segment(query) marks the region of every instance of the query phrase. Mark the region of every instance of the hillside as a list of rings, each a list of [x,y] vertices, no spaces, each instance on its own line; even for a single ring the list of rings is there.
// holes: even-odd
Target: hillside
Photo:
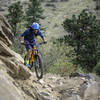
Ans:
[[[13,33],[11,32],[9,23],[8,23],[6,18],[1,15],[0,16],[0,84],[0,100],[100,100],[100,78],[98,77],[94,74],[89,73],[89,74],[74,73],[70,74],[72,75],[62,76],[58,74],[54,74],[48,73],[44,74],[43,78],[40,80],[37,79],[35,73],[31,72],[23,63],[24,62],[21,56],[17,53],[10,49],[10,47],[13,43]],[[44,58],[43,59],[47,65],[51,62],[51,68],[54,69],[54,66],[52,66],[53,61],[56,59],[59,59],[64,62],[61,63],[60,60],[58,64],[62,69],[63,67],[63,63],[66,63],[66,58],[60,55],[59,53],[61,49],[56,47],[52,44],[52,40],[61,37],[66,33],[61,24],[62,24],[66,17],[69,18],[74,14],[78,15],[83,9],[86,9],[95,13],[94,9],[95,7],[95,2],[92,0],[68,0],[65,2],[66,1],[60,2],[42,2],[42,6],[44,10],[44,15],[46,18],[42,20],[41,19],[41,23],[46,29],[45,34],[48,41],[48,45],[47,43],[42,49],[42,53],[44,54]],[[0,9],[4,9],[0,12],[4,15],[7,11],[7,6],[14,0],[0,0]],[[68,65],[66,66],[66,70],[64,69],[63,71],[68,71],[67,66],[70,70],[73,67],[70,67],[71,63],[67,59]],[[27,0],[23,0],[21,1],[25,3],[23,4],[27,4]],[[68,46],[66,50],[65,46],[64,49],[66,51],[70,49]],[[60,68],[60,73],[62,70]],[[61,53],[63,52],[62,50]]]
[[[100,98],[100,78],[93,74],[84,75],[76,73],[70,75],[70,77],[66,76],[62,77],[60,75],[56,75],[48,73],[49,74],[44,75],[43,79],[39,80],[37,80],[36,75],[23,65],[23,60],[20,55],[16,53],[8,47],[12,44],[11,40],[13,39],[13,35],[10,30],[10,26],[7,22],[4,17],[0,15],[0,100],[99,100]]]
[[[66,17],[67,18],[72,18],[70,17],[74,14],[77,15],[84,9],[86,9],[90,11],[94,12],[95,4],[96,3],[91,0],[68,0],[70,1],[62,2],[49,3],[47,2],[42,4],[42,5],[44,9],[44,16],[46,16],[46,18],[45,19],[41,21],[42,25],[48,29],[46,29],[47,37],[49,38],[53,38],[51,37],[56,38],[57,38],[64,35],[65,34],[66,34],[61,24],[62,24]],[[49,5],[49,6],[46,5],[50,4]]]
[[[61,73],[61,70],[66,71],[64,70],[70,69],[71,66],[72,68],[72,64],[70,62],[70,58],[64,56],[64,52],[70,52],[68,51],[72,49],[70,47],[66,47],[62,46],[61,48],[61,46],[57,47],[56,46],[52,44],[52,40],[53,41],[58,38],[62,37],[66,34],[68,34],[64,29],[62,25],[64,20],[67,18],[71,18],[73,14],[78,15],[79,15],[82,10],[85,9],[86,9],[94,13],[95,15],[94,7],[95,9],[95,2],[92,0],[67,0],[69,1],[59,2],[52,2],[54,3],[46,2],[42,3],[42,7],[44,8],[44,16],[46,16],[46,18],[42,20],[41,19],[41,24],[45,27],[46,27],[45,35],[47,36],[48,43],[45,47],[45,50],[44,47],[42,51],[44,54],[44,60],[47,65],[51,64],[51,66],[47,66],[45,67],[50,67],[52,71],[52,69],[56,66],[57,68],[58,66]],[[63,66],[66,66],[66,68],[67,69],[63,70]],[[52,66],[53,62],[56,65],[54,66]],[[62,66],[62,70],[60,67],[60,66]],[[56,61],[58,58],[58,62]],[[56,67],[55,70],[57,70]],[[67,63],[69,64],[66,64]],[[72,69],[73,71],[73,68]]]
[[[65,0],[67,1],[59,2],[42,2],[42,6],[44,10],[43,16],[44,14],[45,18],[46,19],[40,20],[40,22],[44,28],[46,28],[44,32],[43,30],[43,34],[45,35],[48,42],[47,44],[42,47],[41,45],[40,51],[42,52],[44,59],[43,57],[45,67],[48,67],[45,69],[49,70],[47,69],[49,68],[53,69],[54,66],[52,65],[54,64],[58,67],[62,66],[62,70],[63,70],[63,67],[66,66],[67,66],[69,70],[70,68],[70,64],[72,68],[73,66],[70,58],[65,56],[64,54],[67,52],[68,53],[72,48],[66,46],[66,47],[58,45],[60,46],[58,46],[54,45],[53,42],[56,39],[65,35],[66,34],[68,34],[64,29],[62,25],[62,24],[66,17],[67,18],[72,18],[70,17],[74,14],[77,15],[84,9],[86,9],[92,12],[96,15],[96,13],[94,9],[95,9],[96,5],[97,4],[93,1],[95,0]],[[1,5],[2,3],[1,4],[0,2],[1,7],[6,7],[13,2],[12,1],[12,0],[9,1],[8,3],[3,1],[3,0],[0,1],[3,2],[6,6]],[[15,51],[19,53],[18,51],[25,51],[23,50],[17,50],[16,48],[21,48],[20,41],[18,45],[17,43],[16,46]],[[25,28],[25,26],[24,28],[22,24],[22,30],[19,25],[18,31],[20,32],[18,32],[19,34],[23,32]],[[21,0],[23,3],[24,7],[26,7],[28,2],[28,0]],[[1,13],[5,14],[7,13],[7,9],[4,9],[6,10]],[[24,55],[25,53],[24,54],[20,53],[20,54]],[[66,70],[65,72],[67,73]],[[22,23],[24,23],[23,21]],[[73,67],[72,69],[74,69]],[[66,69],[67,71],[67,68]]]
[[[66,34],[61,24],[62,24],[65,18],[69,18],[74,14],[78,15],[83,9],[86,9],[93,12],[94,13],[95,13],[94,10],[96,6],[96,3],[92,0],[67,0],[69,1],[57,2],[44,2],[43,1],[42,6],[44,10],[44,13],[45,19],[41,20],[41,24],[46,28],[46,34],[48,39],[51,39],[53,36],[53,38],[57,38],[63,36],[65,34]],[[14,0],[0,0],[0,5],[1,13],[5,14],[7,10],[7,6],[14,2]],[[26,6],[26,5],[28,1],[29,0],[21,0],[25,6]]]
[[[4,17],[0,15],[0,100],[99,100],[100,98],[100,78],[93,74],[84,75],[76,73],[75,73],[69,76],[71,77],[66,76],[62,77],[59,75],[51,74],[49,73],[44,75],[43,79],[39,80],[37,80],[36,75],[23,65],[23,60],[20,55],[16,53],[8,47],[12,44],[13,35],[10,30],[10,26],[7,22]]]

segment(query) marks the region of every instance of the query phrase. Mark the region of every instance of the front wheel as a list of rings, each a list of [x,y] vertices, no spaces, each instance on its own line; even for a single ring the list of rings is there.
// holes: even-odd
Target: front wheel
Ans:
[[[36,64],[35,65],[35,70],[37,78],[40,79],[43,77],[43,63],[42,58],[40,54],[39,54],[35,56],[35,60]]]

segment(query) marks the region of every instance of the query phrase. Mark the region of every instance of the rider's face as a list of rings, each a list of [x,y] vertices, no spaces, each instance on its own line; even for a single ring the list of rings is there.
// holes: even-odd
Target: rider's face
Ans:
[[[38,32],[38,30],[34,30],[34,33],[37,34]]]

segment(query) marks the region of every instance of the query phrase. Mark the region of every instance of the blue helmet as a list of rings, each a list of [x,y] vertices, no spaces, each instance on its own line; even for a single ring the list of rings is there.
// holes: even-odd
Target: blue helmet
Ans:
[[[35,30],[38,30],[40,26],[39,25],[38,23],[34,22],[31,27]]]

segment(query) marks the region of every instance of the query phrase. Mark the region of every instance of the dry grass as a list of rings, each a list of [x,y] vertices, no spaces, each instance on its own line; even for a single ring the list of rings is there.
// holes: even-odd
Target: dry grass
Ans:
[[[46,2],[42,3],[42,6],[44,10],[44,15],[46,18],[42,20],[41,21],[42,27],[43,25],[46,29],[45,34],[48,41],[48,44],[47,44],[41,48],[43,50],[41,50],[45,57],[44,58],[46,64],[50,63],[48,62],[52,62],[54,63],[50,70],[51,72],[55,71],[60,73],[61,70],[61,73],[67,73],[65,72],[69,73],[72,72],[75,68],[73,64],[72,63],[67,61],[65,56],[61,56],[63,57],[58,59],[54,57],[60,55],[60,53],[64,52],[63,50],[59,51],[60,49],[57,51],[57,47],[55,47],[52,43],[53,40],[63,36],[68,33],[63,29],[62,25],[63,21],[67,18],[72,18],[70,17],[74,14],[77,15],[84,9],[88,9],[93,12],[95,7],[95,3],[91,0],[70,0],[67,2],[57,2],[52,4],[56,7],[50,7],[44,6],[48,3]],[[66,47],[66,51],[69,51],[69,48]],[[24,1],[26,2],[26,0],[21,0]],[[54,67],[56,68],[53,68]]]
[[[67,2],[62,2],[52,3],[55,5],[55,9],[54,7],[49,7],[45,6],[46,4],[47,3],[43,3],[42,5],[44,9],[44,16],[45,16],[47,17],[43,20],[41,20],[42,25],[48,28],[46,29],[47,37],[48,39],[52,39],[52,37],[57,38],[63,36],[65,33],[66,35],[66,33],[61,24],[62,24],[65,19],[65,18],[69,18],[74,14],[78,15],[83,9],[88,9],[92,11],[93,11],[93,10],[95,7],[95,3],[91,0],[70,0]]]

